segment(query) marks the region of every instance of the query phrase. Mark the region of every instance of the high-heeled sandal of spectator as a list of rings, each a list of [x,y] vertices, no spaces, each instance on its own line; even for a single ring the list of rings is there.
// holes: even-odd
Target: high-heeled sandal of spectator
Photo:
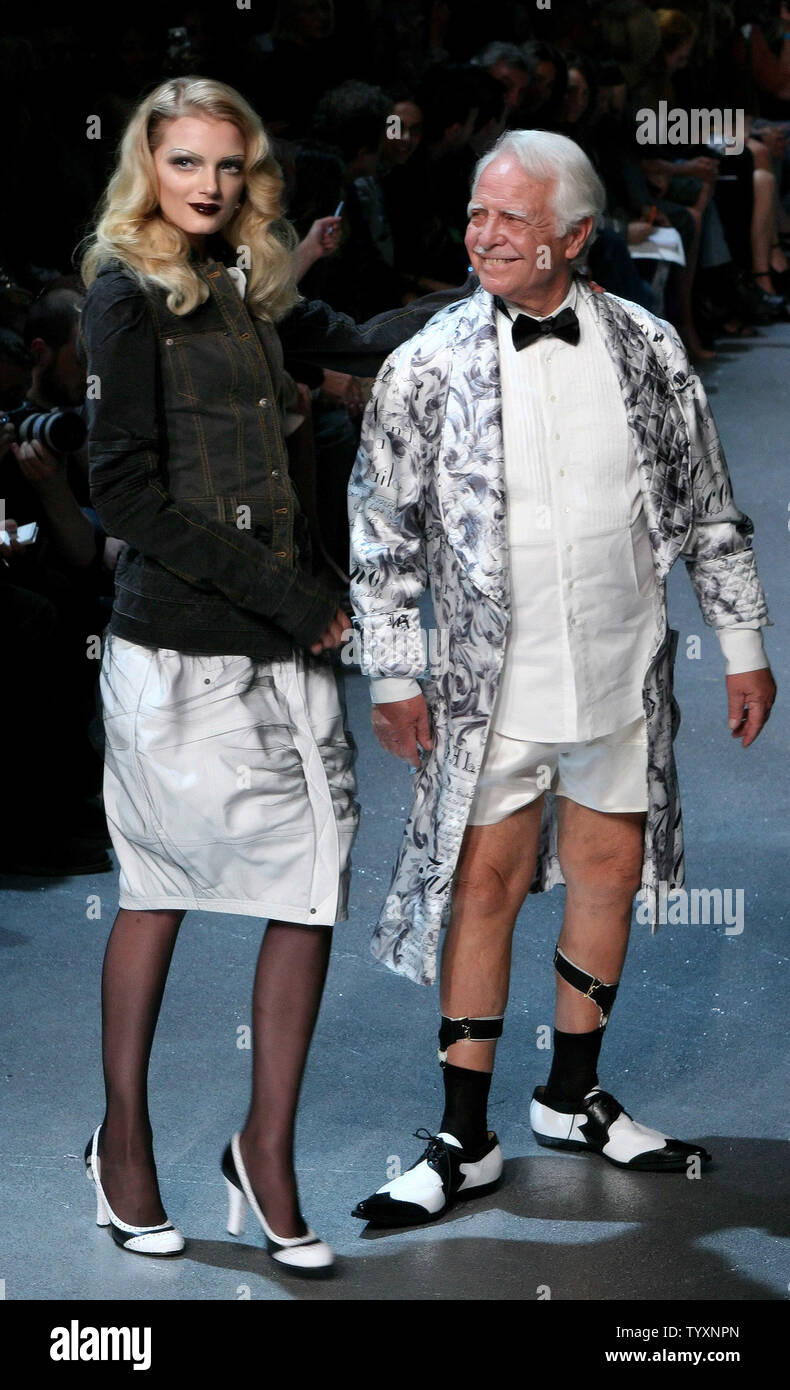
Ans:
[[[236,1237],[243,1233],[247,1208],[251,1207],[263,1231],[270,1257],[278,1264],[293,1272],[304,1276],[321,1277],[326,1275],[334,1265],[334,1255],[329,1245],[321,1239],[309,1228],[304,1236],[289,1238],[276,1235],[269,1226],[254,1193],[241,1155],[238,1131],[224,1150],[221,1165],[226,1184],[228,1203],[227,1230]]]
[[[184,1236],[169,1221],[153,1226],[134,1226],[123,1221],[116,1215],[106,1198],[100,1179],[100,1161],[98,1153],[98,1143],[101,1124],[95,1131],[85,1150],[86,1173],[89,1181],[94,1183],[97,1202],[96,1225],[109,1228],[113,1239],[118,1246],[133,1253],[151,1256],[172,1256],[181,1253],[185,1247]]]

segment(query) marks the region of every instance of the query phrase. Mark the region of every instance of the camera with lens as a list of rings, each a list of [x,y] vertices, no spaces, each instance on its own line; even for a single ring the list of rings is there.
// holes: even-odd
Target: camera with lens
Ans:
[[[67,455],[75,452],[83,446],[87,437],[87,427],[83,417],[78,411],[67,409],[56,409],[49,411],[42,411],[33,406],[26,404],[8,412],[8,418],[15,427],[19,444],[38,440],[46,449],[57,455]]]

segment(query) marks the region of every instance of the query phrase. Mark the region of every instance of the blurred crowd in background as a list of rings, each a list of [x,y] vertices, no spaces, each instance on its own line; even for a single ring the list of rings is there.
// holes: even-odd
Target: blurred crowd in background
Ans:
[[[164,1],[150,18],[147,8],[31,10],[28,24],[20,8],[0,48],[0,127],[4,133],[7,197],[0,232],[0,607],[4,624],[3,727],[14,823],[0,850],[0,870],[53,874],[110,868],[100,795],[102,763],[95,694],[100,660],[90,647],[109,619],[119,541],[104,534],[90,506],[86,447],[79,429],[40,420],[51,411],[81,413],[87,382],[78,344],[81,285],[74,251],[89,229],[126,121],[143,95],[167,77],[190,74],[219,78],[241,91],[265,122],[284,174],[286,212],[302,238],[297,256],[300,292],[359,322],[427,294],[470,287],[464,233],[473,166],[507,128],[545,128],[571,137],[587,152],[607,190],[606,216],[584,267],[594,282],[673,321],[698,366],[714,360],[720,339],[755,337],[762,326],[789,317],[790,284],[790,4],[775,0],[683,0],[672,8],[640,0],[556,0],[546,9],[529,0],[397,0],[256,0],[250,5],[181,6]],[[371,382],[312,367],[299,376],[311,395],[321,556],[341,586],[347,564],[344,488],[357,446],[360,416]],[[638,112],[659,111],[665,110],[740,112],[744,139],[640,143]],[[342,206],[338,236],[325,238],[325,222]]]

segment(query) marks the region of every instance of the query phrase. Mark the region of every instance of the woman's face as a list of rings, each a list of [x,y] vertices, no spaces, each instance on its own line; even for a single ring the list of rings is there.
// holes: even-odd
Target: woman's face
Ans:
[[[237,126],[229,121],[195,115],[176,118],[161,125],[159,142],[153,156],[159,187],[159,203],[163,217],[186,233],[194,246],[202,245],[202,238],[220,230],[234,215],[244,190],[245,142]]]
[[[668,72],[673,73],[687,66],[694,44],[694,39],[688,39],[677,46],[673,51],[666,53],[665,58],[665,64]]]
[[[412,101],[402,101],[394,104],[391,114],[398,118],[400,134],[397,139],[386,138],[383,154],[390,164],[401,165],[405,164],[415,152],[421,142],[423,127],[423,117],[421,109]]]

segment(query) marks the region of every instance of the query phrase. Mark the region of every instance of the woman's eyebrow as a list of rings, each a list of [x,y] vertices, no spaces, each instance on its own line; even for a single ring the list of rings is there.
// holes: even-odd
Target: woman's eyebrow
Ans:
[[[188,155],[193,158],[202,159],[203,156],[185,148],[176,147],[168,151],[169,154],[175,153]],[[242,152],[223,156],[222,159],[236,159],[243,160],[244,156]]]

